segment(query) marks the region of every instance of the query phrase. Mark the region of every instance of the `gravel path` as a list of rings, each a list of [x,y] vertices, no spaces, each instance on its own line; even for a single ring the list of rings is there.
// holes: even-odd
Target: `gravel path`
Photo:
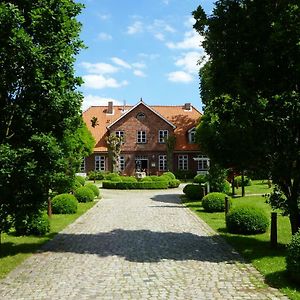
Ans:
[[[58,235],[38,253],[32,256],[0,282],[0,299],[6,300],[37,299],[152,299],[261,299],[287,299],[278,291],[264,285],[261,275],[252,267],[244,263],[240,256],[235,252],[203,222],[198,219],[187,209],[180,205],[178,195],[182,193],[181,188],[162,191],[125,191],[103,190],[103,199],[84,215]]]

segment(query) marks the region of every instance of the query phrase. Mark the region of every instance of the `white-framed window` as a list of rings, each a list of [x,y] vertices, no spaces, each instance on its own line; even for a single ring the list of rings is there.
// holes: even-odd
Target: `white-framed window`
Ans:
[[[197,171],[207,171],[209,167],[209,158],[207,156],[203,155],[198,155],[197,158]]]
[[[188,155],[179,155],[178,158],[178,170],[188,170]]]
[[[100,156],[96,155],[95,158],[95,171],[105,171],[105,156]]]
[[[124,131],[118,130],[120,131],[115,131],[115,135],[118,137],[120,137],[124,139]]]
[[[80,163],[80,168],[79,169],[81,173],[84,173],[86,168],[86,163],[85,158],[83,158],[81,164]]]
[[[137,131],[137,143],[146,143],[146,131]]]
[[[196,143],[196,129],[195,127],[191,129],[188,131],[188,137],[189,143]]]
[[[120,157],[119,155],[119,169],[120,171],[124,171],[125,169],[125,156],[121,155]]]
[[[168,130],[159,130],[158,139],[159,143],[165,143],[165,141],[168,137]]]
[[[166,171],[167,169],[167,156],[165,155],[159,155],[159,171]]]

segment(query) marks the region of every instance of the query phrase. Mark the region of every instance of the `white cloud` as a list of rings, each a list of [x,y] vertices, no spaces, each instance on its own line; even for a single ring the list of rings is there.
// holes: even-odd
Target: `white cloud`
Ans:
[[[132,25],[128,26],[127,30],[127,34],[130,34],[131,35],[143,32],[143,25],[141,21],[135,21]]]
[[[135,76],[140,77],[146,77],[145,73],[143,71],[139,70],[134,70],[133,72]]]
[[[181,67],[184,71],[189,73],[192,74],[197,74],[199,71],[200,65],[198,65],[198,63],[201,57],[201,55],[199,52],[191,51],[193,52],[188,52],[186,53],[178,59],[177,60],[175,63],[176,66]]]
[[[112,36],[109,34],[102,32],[98,34],[98,39],[100,40],[107,41],[112,40]]]
[[[154,60],[158,58],[159,57],[161,56],[159,54],[151,53],[150,54],[146,53],[140,53],[137,55],[145,59]]]
[[[195,21],[194,17],[190,16],[189,15],[184,23],[184,26],[188,28],[191,28],[195,23]]]
[[[132,64],[133,67],[138,69],[142,69],[146,68],[146,65],[145,64],[140,62],[137,62]]]
[[[159,33],[155,33],[154,36],[155,38],[161,41],[164,41],[165,39],[164,33],[163,35],[161,32],[157,32]]]
[[[96,63],[82,62],[81,65],[83,67],[87,70],[88,73],[97,74],[107,74],[116,73],[119,69],[116,67],[110,64],[99,62],[101,63]]]
[[[117,82],[116,79],[110,77],[106,77],[102,75],[84,75],[86,76],[82,76],[82,77],[84,81],[84,87],[94,89],[114,88],[120,88],[120,87],[128,85],[128,83],[126,80],[120,81],[122,82]]]
[[[103,21],[106,21],[110,19],[111,17],[111,15],[107,14],[98,14],[99,18]]]
[[[168,80],[172,82],[185,83],[189,83],[193,81],[193,77],[189,73],[182,71],[176,71],[167,74]]]
[[[84,111],[91,106],[103,106],[108,105],[108,102],[111,101],[113,102],[113,105],[120,105],[124,104],[120,101],[115,99],[103,97],[93,95],[89,94],[90,95],[85,96],[83,100],[82,106],[82,110]]]
[[[176,43],[172,42],[170,42],[166,44],[168,48],[173,49],[199,49],[201,46],[202,41],[203,43],[204,38],[199,35],[196,31],[192,30],[190,31],[189,31],[184,34],[184,39],[181,41]]]
[[[112,57],[111,60],[116,64],[122,67],[127,69],[131,69],[131,65],[125,61],[117,57]]]

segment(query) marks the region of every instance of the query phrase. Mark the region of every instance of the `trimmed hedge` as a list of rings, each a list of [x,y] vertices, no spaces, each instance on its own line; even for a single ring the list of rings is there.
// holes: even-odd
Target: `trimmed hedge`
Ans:
[[[195,176],[193,180],[193,182],[199,184],[203,184],[207,182],[207,176],[205,175],[199,174]]]
[[[15,226],[16,234],[19,235],[35,235],[40,236],[44,235],[48,232],[50,231],[50,223],[48,217],[45,213],[41,212],[32,215],[26,216],[26,217],[16,221]]]
[[[116,179],[121,180],[121,176],[117,173],[109,173],[104,175],[104,180],[109,180],[116,181],[118,180]]]
[[[77,211],[78,206],[78,202],[75,196],[70,194],[61,194],[54,197],[51,202],[52,202],[52,212],[55,214],[75,214]]]
[[[206,212],[220,212],[225,211],[225,198],[227,195],[223,193],[213,192],[214,193],[210,193],[202,198],[202,206]]]
[[[267,216],[259,209],[255,207],[245,206],[240,206],[242,207],[237,207],[230,210],[226,217],[226,223],[227,229],[230,233],[247,234],[252,234],[265,233],[268,228],[269,224],[269,220]]]
[[[99,188],[95,185],[91,183],[89,183],[84,186],[90,189],[91,189],[94,194],[95,197],[99,198],[100,193]]]
[[[88,179],[91,180],[103,180],[105,175],[104,174],[103,172],[99,171],[90,171],[88,174]]]
[[[169,183],[169,188],[175,188],[179,187],[180,183],[181,183],[180,180],[174,179],[172,180],[170,180]]]
[[[147,176],[142,178],[141,177],[140,182],[152,182],[153,181],[151,177],[152,176]]]
[[[121,181],[124,182],[137,182],[137,179],[133,176],[120,176]]]
[[[77,189],[76,189],[74,193],[74,195],[78,201],[79,202],[89,202],[93,201],[95,196],[94,195],[93,191],[87,187],[81,187]]]
[[[300,284],[300,231],[298,231],[292,238],[291,243],[289,244],[287,249],[286,264],[287,271],[289,275],[292,279],[293,280],[299,284]]]
[[[203,189],[200,185],[196,184],[187,184],[183,189],[184,194],[191,200],[200,200],[202,199],[204,195],[203,193]]]
[[[169,177],[172,181],[173,180],[177,178],[176,177],[172,172],[168,171],[169,172],[165,172],[161,175]]]
[[[75,176],[75,181],[76,181],[82,186],[86,185],[85,184],[85,178],[81,176]]]
[[[242,176],[236,176],[234,179],[234,183],[235,187],[241,187],[242,185]],[[252,181],[251,180],[248,176],[244,176],[244,186],[250,186],[252,185]]]
[[[175,172],[174,173],[175,177],[179,179],[185,180],[186,179],[193,179],[196,175],[196,171],[188,170],[189,171],[179,170]]]
[[[168,187],[168,182],[164,181],[149,182],[147,181],[141,182],[143,181],[135,182],[121,182],[107,181],[103,181],[103,183],[102,187],[108,189],[167,189]]]

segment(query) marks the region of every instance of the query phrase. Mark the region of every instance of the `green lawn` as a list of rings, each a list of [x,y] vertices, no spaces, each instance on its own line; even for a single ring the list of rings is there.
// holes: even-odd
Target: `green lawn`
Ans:
[[[46,235],[42,237],[30,236],[21,236],[19,237],[15,236],[13,232],[8,234],[1,234],[2,242],[0,249],[0,279],[3,278],[12,270],[22,262],[29,256],[35,252],[45,243],[50,240],[60,231],[64,229],[67,225],[71,223],[81,215],[93,206],[97,202],[90,202],[86,203],[79,203],[78,210],[76,214],[68,215],[53,215],[50,221],[51,225],[51,231]]]
[[[273,186],[270,188],[268,187],[267,180],[252,180],[252,185],[248,186],[245,187],[245,193],[246,195],[253,194],[267,194],[272,192],[274,186]],[[235,188],[235,193],[237,196],[241,196],[242,189],[241,187],[237,188],[239,189]]]
[[[254,265],[265,277],[268,284],[278,288],[292,299],[300,299],[300,288],[288,280],[285,270],[285,262],[286,246],[290,241],[291,235],[289,219],[278,214],[278,240],[279,244],[277,249],[272,249],[270,246],[270,233],[255,235],[243,235],[231,234],[226,232],[225,219],[224,213],[207,213],[202,209],[201,202],[187,202],[184,204],[192,210],[212,228],[223,237],[246,259]],[[241,205],[246,203],[261,208],[270,216],[271,210],[269,205],[265,203],[265,198],[261,196],[246,196],[246,197],[233,198],[233,206]],[[253,188],[255,191],[259,189]]]

